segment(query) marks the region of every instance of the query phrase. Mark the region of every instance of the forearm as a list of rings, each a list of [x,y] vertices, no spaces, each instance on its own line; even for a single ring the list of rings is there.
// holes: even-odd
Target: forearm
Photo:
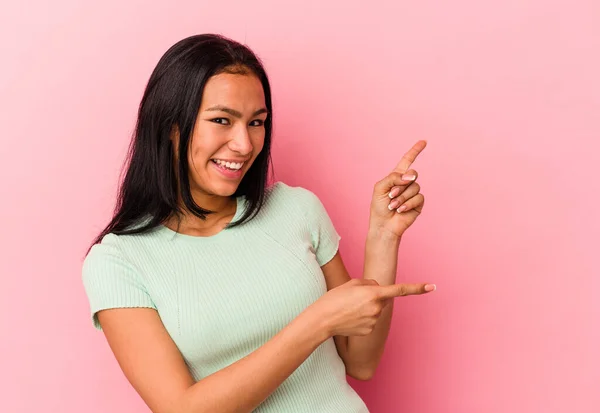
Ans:
[[[392,298],[383,310],[372,332],[365,336],[348,336],[347,351],[347,358],[351,368],[357,376],[367,378],[372,376],[382,356],[392,319],[394,301]],[[370,232],[366,239],[363,278],[376,280],[381,285],[390,285],[395,283],[400,239],[393,235],[374,232]]]
[[[321,324],[321,320],[309,311],[305,311],[270,340],[252,353],[227,367],[197,382],[187,390],[181,406],[178,410],[187,413],[213,412],[234,413],[251,412],[261,403],[288,377],[298,368],[319,345],[329,338],[327,331]]]

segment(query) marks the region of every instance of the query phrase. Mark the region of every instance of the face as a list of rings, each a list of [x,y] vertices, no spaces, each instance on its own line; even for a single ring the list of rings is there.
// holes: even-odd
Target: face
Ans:
[[[193,194],[201,196],[230,196],[235,192],[243,177],[263,148],[265,136],[264,124],[267,117],[267,112],[262,84],[254,74],[235,74],[224,73],[211,77],[205,86],[201,104],[191,139],[188,153],[190,169],[190,183]]]

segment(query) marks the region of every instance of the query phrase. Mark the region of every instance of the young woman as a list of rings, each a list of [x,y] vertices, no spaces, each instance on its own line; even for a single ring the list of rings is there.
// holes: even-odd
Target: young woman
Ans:
[[[337,413],[368,412],[364,403],[347,383],[346,375],[362,380],[370,379],[378,365],[390,326],[393,297],[431,292],[436,286],[428,284],[394,285],[400,237],[422,211],[424,199],[410,165],[426,144],[422,140],[407,152],[393,172],[375,185],[371,208],[363,278],[351,280],[338,253],[339,237],[320,200],[309,190],[277,183],[267,189],[273,113],[270,86],[260,60],[245,46],[219,35],[199,35],[183,39],[168,50],[153,71],[140,104],[136,128],[113,219],[95,241],[85,258],[82,275],[95,326],[102,330],[127,379],[154,413],[247,412],[318,412]]]

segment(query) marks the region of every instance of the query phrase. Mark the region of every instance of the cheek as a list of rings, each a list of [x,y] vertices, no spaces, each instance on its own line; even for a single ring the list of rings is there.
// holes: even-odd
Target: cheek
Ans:
[[[264,146],[265,138],[265,133],[263,132],[259,134],[257,132],[256,136],[252,136],[252,145],[254,149],[255,155],[256,156],[261,152]]]
[[[206,145],[199,144],[200,140],[199,139],[194,141],[189,149],[188,154],[188,170],[190,177],[191,181],[197,183],[205,180],[207,164],[209,160],[210,156],[210,152]]]
[[[228,133],[225,128],[217,125],[204,122],[196,125],[195,130],[190,143],[189,155],[198,162],[201,161],[205,162],[209,158],[227,142],[228,137]]]
[[[197,169],[200,165],[200,162],[202,162],[204,151],[202,147],[197,145],[192,145],[188,153],[189,163],[191,169],[195,168],[194,167],[194,165]]]
[[[188,152],[190,160],[194,160],[197,167],[200,167],[200,163],[205,163],[214,153],[218,148],[220,144],[218,137],[210,134],[206,134],[201,136],[195,136],[191,144]]]

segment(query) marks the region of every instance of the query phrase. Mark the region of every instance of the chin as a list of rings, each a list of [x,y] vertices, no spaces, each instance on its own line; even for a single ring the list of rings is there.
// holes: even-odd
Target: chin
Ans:
[[[231,179],[217,179],[213,176],[208,183],[207,187],[214,195],[223,196],[232,196],[238,189],[245,175],[245,173],[238,179],[233,180]]]
[[[214,182],[209,185],[207,192],[215,196],[228,197],[232,196],[237,190],[239,186],[239,181],[238,183],[228,182]]]

